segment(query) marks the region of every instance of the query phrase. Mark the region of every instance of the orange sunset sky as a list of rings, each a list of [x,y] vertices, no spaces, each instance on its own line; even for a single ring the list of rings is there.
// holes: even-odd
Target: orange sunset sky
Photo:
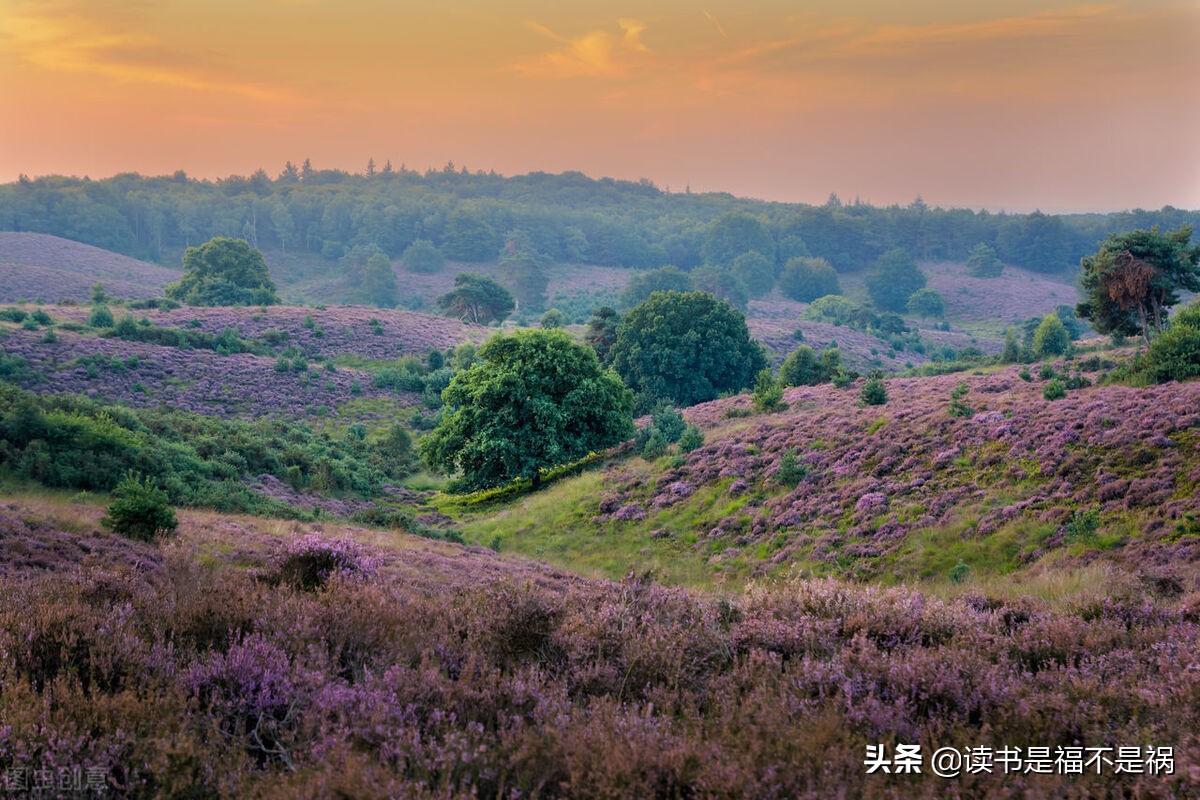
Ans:
[[[1093,4],[984,0],[757,2],[531,2],[492,0],[434,3],[337,0],[0,0],[0,181],[46,174],[106,176],[127,170],[156,175],[182,169],[199,178],[280,170],[286,160],[361,172],[369,157],[422,170],[447,163],[504,173],[579,170],[591,175],[650,180],[673,191],[723,191],[775,200],[823,202],[830,192],[876,204],[907,203],[920,193],[929,204],[1015,210],[1067,210],[1200,205],[1200,2],[1148,0]]]

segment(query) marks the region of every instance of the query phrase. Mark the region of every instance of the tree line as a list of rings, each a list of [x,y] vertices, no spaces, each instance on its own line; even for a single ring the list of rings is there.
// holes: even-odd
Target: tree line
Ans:
[[[313,168],[307,160],[300,167],[290,163],[274,178],[264,171],[216,180],[197,180],[180,171],[170,176],[149,177],[128,173],[100,180],[57,176],[27,178],[0,187],[0,230],[49,233],[151,261],[176,264],[184,250],[218,236],[242,238],[259,249],[314,253],[334,261],[359,248],[377,249],[395,259],[419,241],[432,245],[447,259],[463,262],[495,261],[516,230],[530,251],[549,262],[644,268],[673,264],[687,271],[712,265],[728,268],[740,257],[755,252],[778,274],[793,257],[822,258],[839,272],[864,268],[897,247],[919,260],[966,260],[983,244],[1004,263],[1046,272],[1071,270],[1108,234],[1158,225],[1167,229],[1200,222],[1200,213],[1175,209],[1082,215],[1012,214],[930,207],[918,198],[907,206],[876,207],[858,202],[843,203],[834,195],[822,206],[763,202],[717,193],[666,192],[649,183],[590,178],[577,172],[507,176],[453,167],[422,172],[388,166],[361,174]],[[744,264],[745,272],[763,271],[762,265]]]

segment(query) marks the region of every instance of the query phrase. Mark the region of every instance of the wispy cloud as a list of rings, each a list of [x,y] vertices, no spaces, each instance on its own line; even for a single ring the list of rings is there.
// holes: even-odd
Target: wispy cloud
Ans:
[[[723,38],[728,39],[728,35],[725,29],[715,17],[715,16],[705,9],[706,10],[702,10],[703,15],[709,20]]]
[[[0,46],[8,55],[48,71],[82,73],[106,77],[120,82],[156,84],[191,90],[236,95],[257,101],[289,104],[299,102],[299,98],[289,91],[226,73],[205,60],[180,51],[154,35],[139,31],[137,24],[143,3],[120,4],[107,19],[101,19],[88,4],[67,2],[25,2],[15,4],[8,13],[0,17]]]
[[[559,45],[553,50],[534,58],[516,62],[510,68],[517,73],[531,77],[567,78],[578,77],[622,77],[645,62],[653,53],[641,39],[641,34],[647,27],[639,19],[621,18],[616,24],[621,36],[610,30],[594,30],[575,36],[564,36],[535,21],[526,21],[526,27]]]

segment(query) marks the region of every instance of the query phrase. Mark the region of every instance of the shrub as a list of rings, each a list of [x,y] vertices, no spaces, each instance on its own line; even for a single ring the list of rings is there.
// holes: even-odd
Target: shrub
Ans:
[[[704,437],[699,428],[694,425],[688,424],[678,442],[679,449],[681,453],[688,453],[700,447],[704,441]]]
[[[1046,315],[1039,324],[1033,335],[1033,350],[1038,357],[1043,357],[1049,355],[1063,355],[1070,346],[1070,335],[1057,314],[1052,313]]]
[[[970,566],[960,560],[949,570],[949,577],[952,583],[959,584],[965,582],[969,577],[971,570]]]
[[[93,307],[88,317],[88,325],[94,328],[108,328],[114,326],[114,318],[108,307],[101,304],[99,304]]]
[[[970,417],[973,413],[973,409],[962,400],[969,392],[969,388],[966,382],[961,382],[951,391],[951,402],[949,408],[950,415],[954,417]]]
[[[770,368],[765,368],[758,373],[756,382],[753,392],[753,401],[756,409],[760,412],[772,412],[784,409],[787,405],[782,402],[783,387],[780,381],[773,376]]]
[[[789,487],[795,487],[807,474],[807,466],[798,463],[795,448],[787,448],[782,453],[776,473],[776,478],[780,484]]]
[[[168,501],[167,493],[159,488],[148,478],[143,478],[132,472],[120,481],[112,493],[114,499],[101,523],[119,534],[135,540],[150,541],[160,534],[172,534],[177,527],[177,521]]]
[[[653,410],[651,422],[638,431],[634,440],[635,452],[649,460],[656,458],[664,454],[668,446],[681,438],[688,427],[679,413],[670,403],[662,402]]]
[[[1060,399],[1066,396],[1066,390],[1064,385],[1057,377],[1047,382],[1043,389],[1043,397],[1049,401]]]
[[[871,377],[864,385],[860,395],[861,402],[865,405],[882,405],[886,404],[888,399],[885,386],[882,380],[877,377]]]

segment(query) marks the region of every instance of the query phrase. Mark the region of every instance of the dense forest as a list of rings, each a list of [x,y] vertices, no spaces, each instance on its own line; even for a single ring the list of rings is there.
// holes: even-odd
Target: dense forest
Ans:
[[[840,272],[866,267],[891,248],[902,248],[921,261],[964,260],[980,242],[993,248],[1002,262],[1043,272],[1071,271],[1107,234],[1158,225],[1165,229],[1200,223],[1200,213],[1165,207],[1161,210],[1079,215],[1013,214],[929,207],[919,198],[907,206],[878,207],[831,198],[822,206],[762,202],[724,194],[663,191],[651,183],[590,178],[578,172],[505,176],[447,166],[423,173],[370,164],[365,174],[313,169],[307,159],[300,168],[290,163],[274,180],[264,171],[212,181],[192,179],[182,172],[160,177],[123,174],[100,180],[55,176],[21,180],[0,187],[0,230],[50,233],[143,259],[176,265],[182,250],[216,236],[242,237],[258,248],[290,252],[306,251],[336,260],[357,247],[378,248],[396,258],[418,239],[434,243],[448,259],[465,262],[493,261],[512,231],[520,231],[528,246],[552,262],[643,268],[672,264],[687,269],[721,261],[721,252],[740,253],[753,248],[776,260],[777,269],[796,254],[823,257]],[[723,243],[714,233],[714,221],[731,214],[751,216],[758,224],[725,227],[724,234],[749,240]]]

